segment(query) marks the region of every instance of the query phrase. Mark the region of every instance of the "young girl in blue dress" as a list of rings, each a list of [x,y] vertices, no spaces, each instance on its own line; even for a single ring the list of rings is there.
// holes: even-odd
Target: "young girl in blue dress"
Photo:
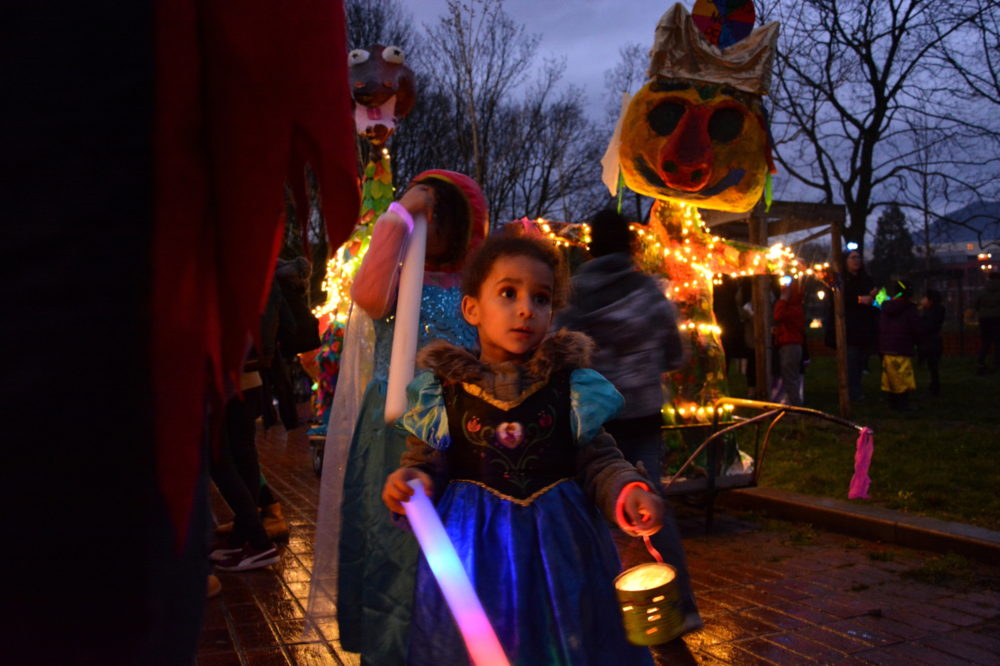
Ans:
[[[422,349],[417,364],[425,369],[409,386],[410,409],[397,423],[409,436],[401,467],[387,477],[382,497],[392,512],[405,513],[403,504],[413,493],[407,481],[417,477],[432,498],[511,664],[652,664],[648,649],[627,644],[612,583],[621,566],[605,518],[615,521],[630,535],[652,534],[661,527],[662,503],[635,468],[623,459],[612,438],[601,427],[622,406],[622,397],[605,378],[586,367],[593,344],[584,334],[566,331],[549,334],[554,310],[564,303],[568,279],[559,253],[544,240],[526,237],[497,236],[489,238],[464,272],[461,308],[464,319],[478,330],[479,352],[441,341]],[[423,557],[418,566],[407,664],[418,665],[469,663],[462,638]]]
[[[461,269],[470,251],[480,245],[488,227],[487,205],[478,184],[462,174],[445,170],[429,170],[418,175],[397,203],[393,203],[375,224],[370,247],[352,285],[352,300],[373,319],[375,334],[373,377],[364,394],[343,472],[343,503],[331,509],[339,512],[339,537],[330,549],[318,532],[331,529],[329,524],[317,524],[317,545],[309,612],[321,621],[331,595],[326,577],[334,578],[340,641],[344,650],[361,653],[362,664],[393,666],[404,664],[418,550],[414,537],[395,527],[380,497],[385,478],[397,467],[406,447],[404,434],[385,422],[384,414],[389,365],[394,331],[400,264],[414,223],[412,218],[422,213],[428,220],[425,268],[421,296],[418,347],[439,339],[463,345],[475,345],[476,330],[457,316],[461,298]]]

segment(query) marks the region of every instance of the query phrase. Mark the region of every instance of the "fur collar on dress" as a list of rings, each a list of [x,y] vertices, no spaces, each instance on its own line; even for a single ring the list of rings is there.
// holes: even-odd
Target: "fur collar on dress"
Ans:
[[[567,368],[590,367],[590,359],[596,344],[584,333],[562,329],[544,339],[527,363],[521,366],[512,362],[491,365],[482,363],[475,353],[441,340],[430,343],[419,352],[417,359],[418,367],[430,369],[447,383],[467,382],[479,383],[491,375],[499,376],[514,373],[521,376],[521,385],[549,378],[552,373]]]

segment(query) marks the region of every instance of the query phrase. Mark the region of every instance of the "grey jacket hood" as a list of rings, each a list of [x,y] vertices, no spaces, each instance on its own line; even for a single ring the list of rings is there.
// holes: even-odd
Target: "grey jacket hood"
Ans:
[[[679,367],[684,357],[674,307],[662,294],[655,280],[637,269],[628,254],[612,254],[586,262],[573,278],[569,306],[556,317],[556,326],[584,332],[596,342],[597,349],[592,358],[593,367],[607,378],[625,396],[626,403],[618,418],[633,418],[659,412],[662,405],[661,374]]]

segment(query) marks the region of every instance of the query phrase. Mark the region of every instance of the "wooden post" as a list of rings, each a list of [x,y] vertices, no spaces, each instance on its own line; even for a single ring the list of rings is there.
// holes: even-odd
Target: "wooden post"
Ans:
[[[770,301],[770,276],[766,275],[753,276],[752,302],[754,313],[754,348],[756,368],[756,382],[755,397],[759,400],[770,401],[771,372],[770,363],[771,346],[770,337],[771,306]],[[750,217],[750,241],[752,245],[766,246],[768,240],[767,223],[762,205],[758,204],[757,214]]]
[[[843,279],[845,268],[843,260],[841,228],[839,222],[833,222],[831,226],[831,264],[836,270],[838,277],[837,282],[832,294],[834,301],[834,321],[836,344],[837,381],[840,416],[846,419],[850,417],[850,400],[848,387],[846,338],[846,328],[844,315],[843,284]]]

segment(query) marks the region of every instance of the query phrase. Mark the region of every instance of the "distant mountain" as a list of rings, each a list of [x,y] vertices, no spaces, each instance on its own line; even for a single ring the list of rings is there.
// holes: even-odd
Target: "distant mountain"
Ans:
[[[948,213],[934,220],[929,227],[931,243],[973,243],[985,245],[989,241],[1000,241],[1000,202],[977,202]],[[923,245],[923,231],[912,232],[915,244]]]

